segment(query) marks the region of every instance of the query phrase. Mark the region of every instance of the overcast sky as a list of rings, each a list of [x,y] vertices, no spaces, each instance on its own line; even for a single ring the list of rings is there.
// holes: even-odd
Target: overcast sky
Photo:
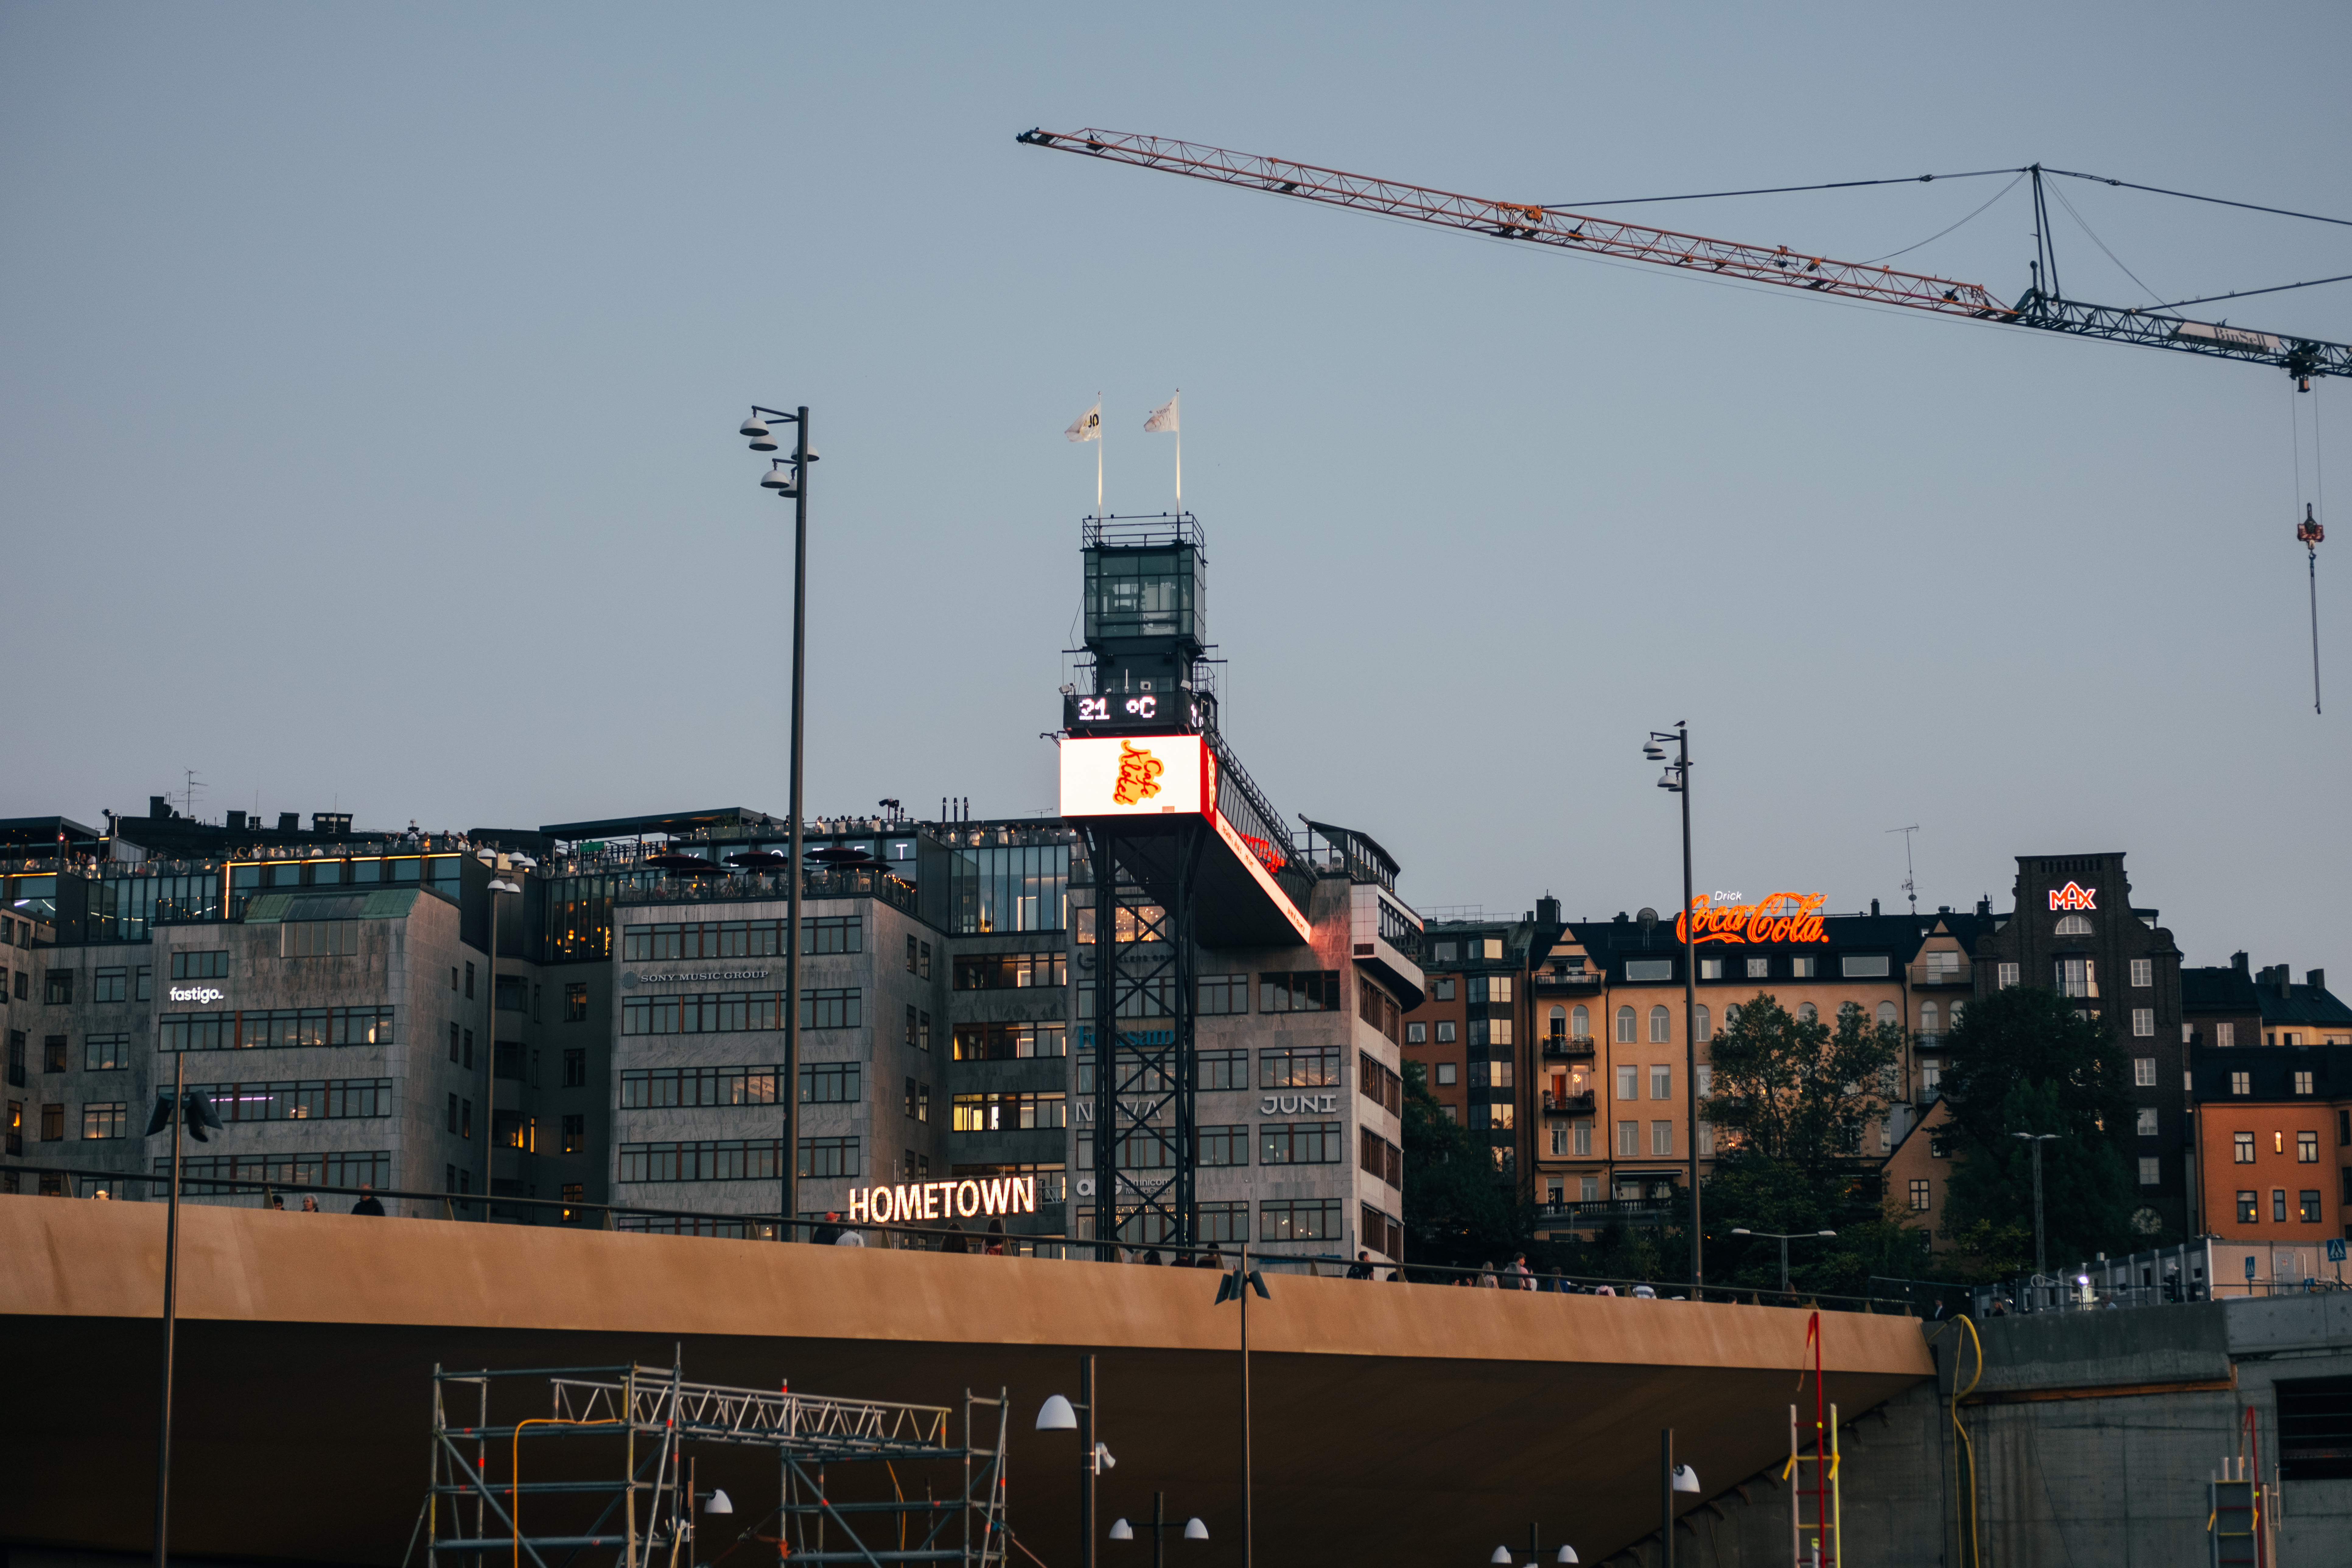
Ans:
[[[2342,6],[1284,7],[15,5],[0,16],[0,461],[8,704],[0,814],[133,812],[195,770],[198,812],[346,809],[364,826],[458,828],[786,801],[790,527],[734,429],[751,402],[814,406],[809,796],[814,813],[967,795],[980,816],[1045,810],[1094,455],[1061,431],[1102,392],[1111,509],[1154,512],[1171,502],[1172,440],[1139,433],[1148,408],[1183,387],[1186,500],[1206,527],[1230,738],[1280,810],[1360,826],[1398,855],[1411,900],[1518,913],[1547,889],[1593,918],[1676,898],[1675,809],[1637,750],[1648,728],[1691,722],[1700,889],[1897,902],[1912,823],[1921,906],[2009,899],[2016,854],[2119,849],[2192,961],[2329,964],[2351,979],[2352,526],[2322,551],[2318,607],[2334,709],[2315,717],[2298,500],[2317,500],[2312,406],[2339,495],[2352,499],[2352,382],[2299,398],[2273,370],[1831,301],[1444,232],[1015,145],[1025,127],[1141,130],[1506,199],[1554,203],[2047,164],[2352,218],[2352,12]],[[2061,281],[2074,297],[2128,306],[2352,271],[2352,230],[2062,181]],[[1678,229],[1863,260],[1916,245],[1993,198],[2006,178],[1613,209]],[[2032,248],[2024,188],[1898,264],[2021,294]],[[2213,306],[2244,325],[2352,341],[2352,284]]]

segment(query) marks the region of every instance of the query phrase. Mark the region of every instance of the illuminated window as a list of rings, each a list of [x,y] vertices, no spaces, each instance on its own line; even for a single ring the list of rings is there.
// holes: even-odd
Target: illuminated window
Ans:
[[[1931,1183],[1927,1179],[1913,1179],[1908,1183],[1910,1207],[1914,1212],[1927,1212],[1931,1206]]]
[[[2303,1190],[2299,1193],[2298,1212],[2297,1218],[2304,1223],[2317,1224],[2321,1219],[2321,1194],[2315,1190]]]
[[[2258,1223],[2258,1194],[2255,1191],[2241,1190],[2236,1193],[2237,1219],[2239,1223],[2250,1225]]]
[[[2087,916],[2080,914],[2070,914],[2062,917],[2055,926],[2054,934],[2058,936],[2088,936],[2092,934],[2092,925]]]
[[[2256,1156],[2253,1133],[2250,1131],[2235,1131],[2233,1135],[2233,1163],[2254,1163]]]
[[[2231,1086],[2231,1093],[2234,1096],[2249,1096],[2251,1092],[2251,1072],[2233,1072],[2230,1075]]]
[[[1703,980],[1719,980],[1723,978],[1724,961],[1719,958],[1706,958],[1699,961],[1700,972],[1699,977]]]
[[[2299,1070],[2294,1073],[2294,1092],[2299,1096],[2308,1096],[2314,1092],[2314,1073],[2308,1070]]]
[[[2302,1131],[2297,1133],[2296,1159],[2298,1163],[2315,1163],[2319,1157],[2317,1134],[2311,1131]]]

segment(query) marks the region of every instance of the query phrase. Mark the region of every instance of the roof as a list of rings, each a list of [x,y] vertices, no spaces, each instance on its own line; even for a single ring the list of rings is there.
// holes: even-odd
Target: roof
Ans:
[[[2352,1028],[2352,1009],[2322,985],[2292,983],[2282,989],[2275,982],[2255,984],[2254,988],[2264,1024]]]
[[[88,843],[104,837],[100,831],[60,816],[0,818],[0,845],[17,846],[55,845],[62,838],[68,843]]]
[[[746,827],[761,832],[788,833],[788,824],[746,807],[737,807],[549,825],[543,825],[537,830],[550,837],[572,842],[587,839],[640,837],[650,833],[676,837],[697,831]]]
[[[2194,1052],[2191,1070],[2194,1100],[2201,1103],[2241,1103],[2265,1101],[2316,1101],[2352,1098],[2352,1046],[2200,1047]],[[2309,1095],[2294,1093],[2294,1075],[2298,1072],[2313,1073],[2313,1090]],[[2231,1093],[2232,1074],[2250,1074],[2250,1095]]]
[[[2180,973],[2181,1005],[2186,1012],[2223,1012],[2252,1014],[2259,1010],[2254,984],[2248,972],[2234,966],[2183,967]]]

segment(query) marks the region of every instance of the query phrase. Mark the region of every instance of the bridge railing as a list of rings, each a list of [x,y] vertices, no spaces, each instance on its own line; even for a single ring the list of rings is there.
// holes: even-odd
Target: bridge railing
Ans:
[[[1896,1294],[1856,1295],[1709,1285],[1696,1291],[1685,1281],[1548,1271],[1520,1274],[1507,1268],[1351,1259],[1340,1254],[1264,1249],[1298,1243],[1211,1244],[1186,1247],[1055,1234],[961,1233],[959,1237],[972,1253],[996,1244],[1039,1258],[1231,1270],[1244,1258],[1255,1271],[1359,1279],[1370,1283],[1406,1283],[1666,1300],[1681,1300],[1920,1316],[1924,1306]],[[558,1222],[586,1228],[622,1229],[627,1220],[671,1223],[679,1234],[736,1239],[806,1241],[823,1228],[882,1237],[884,1246],[907,1250],[940,1250],[950,1234],[930,1226],[832,1222],[768,1214],[720,1213],[657,1206],[373,1187],[206,1176],[200,1182],[207,1190],[236,1189],[281,1196],[362,1196],[424,1205],[446,1218],[473,1217],[477,1208],[521,1209],[534,1216],[553,1211]],[[0,1173],[44,1174],[121,1185],[169,1186],[170,1175],[0,1160]]]

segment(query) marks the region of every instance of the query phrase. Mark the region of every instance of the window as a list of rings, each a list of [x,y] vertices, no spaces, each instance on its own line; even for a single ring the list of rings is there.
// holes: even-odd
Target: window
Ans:
[[[359,934],[362,922],[355,920],[289,921],[279,927],[281,957],[350,956],[359,952]],[[467,995],[472,995],[470,965]]]
[[[568,1155],[584,1152],[587,1143],[584,1114],[566,1114],[561,1120],[561,1152]]]
[[[2273,1189],[2272,1196],[2273,1223],[2284,1223],[2287,1220],[2286,1206],[2286,1194],[2284,1189]]]
[[[1589,1121],[1577,1121],[1571,1124],[1572,1144],[1571,1153],[1580,1157],[1589,1157],[1593,1153],[1592,1142],[1593,1123]]]
[[[1569,1126],[1560,1122],[1552,1122],[1549,1130],[1549,1153],[1556,1157],[1565,1156],[1568,1152]],[[1555,1205],[1559,1201],[1556,1194],[1551,1200]],[[1556,1184],[1553,1190],[1557,1194]]]
[[[1586,1006],[1580,1005],[1571,1009],[1570,1032],[1572,1038],[1589,1039],[1591,1036],[1590,1013]]]
[[[1654,1156],[1671,1156],[1674,1152],[1674,1123],[1670,1121],[1652,1121],[1651,1125],[1651,1153]]]
[[[1431,995],[1433,1000],[1444,1001],[1456,1000],[1456,979],[1452,976],[1436,976],[1431,981]],[[1451,944],[1439,944],[1441,960],[1451,955],[1443,951]]]
[[[1801,1023],[1811,1024],[1818,1021],[1818,1009],[1812,1003],[1801,1003],[1796,1010],[1796,1018]]]
[[[802,1103],[847,1103],[858,1101],[861,1097],[862,1064],[854,1062],[803,1063],[800,1069],[800,1100]]]
[[[474,1054],[474,1031],[469,1028],[462,1030],[462,1065],[468,1069],[472,1068]],[[242,1020],[240,1022],[242,1033]]]
[[[1427,1024],[1423,1022],[1408,1022],[1405,1026],[1406,1031],[1405,1043],[1409,1045],[1419,1045],[1425,1044],[1427,1040]]]
[[[858,1140],[854,1137],[802,1138],[798,1142],[798,1174],[803,1178],[853,1176],[859,1175]]]
[[[1719,980],[1723,978],[1723,970],[1724,961],[1719,958],[1707,958],[1699,960],[1700,975],[1701,980]]]
[[[1202,1016],[1225,1016],[1244,1014],[1248,1011],[1249,982],[1247,973],[1203,975],[1198,982],[1198,1013]],[[1414,1025],[1413,1029],[1421,1029],[1423,1026]]]
[[[1503,944],[1500,938],[1489,937],[1481,940],[1481,950],[1484,958],[1490,960],[1500,960],[1503,956]]]
[[[70,1005],[73,1000],[73,988],[74,972],[68,969],[54,969],[47,970],[44,994],[45,1004],[53,1005]]]
[[[1790,974],[1792,978],[1818,978],[1818,959],[1811,955],[1797,955],[1790,959]]]
[[[1649,1039],[1651,1043],[1667,1043],[1671,1041],[1671,1016],[1669,1011],[1663,1004],[1651,1007],[1649,1014]]]
[[[228,974],[228,952],[225,950],[173,952],[171,961],[171,978],[174,980],[226,978]]]
[[[1695,1009],[1695,1037],[1697,1043],[1706,1044],[1712,1040],[1713,1033],[1711,1013],[1707,1006],[1701,1005]]]
[[[1670,1065],[1653,1065],[1649,1070],[1649,1083],[1650,1098],[1654,1100],[1664,1100],[1672,1099],[1672,1083],[1673,1070]]]
[[[2296,1158],[2298,1163],[2315,1163],[2319,1158],[2318,1140],[2316,1132],[2312,1131],[2299,1131],[2296,1135]]]
[[[2136,1113],[2137,1120],[2136,1131],[2138,1136],[2158,1136],[2158,1110],[2152,1107],[2140,1107]]]
[[[803,917],[803,929],[805,941],[803,952],[810,953],[850,953],[862,952],[863,915]]]
[[[2233,1133],[2233,1163],[2255,1163],[2254,1136],[2252,1131],[2241,1131]]]
[[[2251,1072],[2234,1071],[2230,1075],[2231,1084],[2231,1093],[2234,1096],[2251,1096]]]
[[[1625,964],[1625,978],[1630,983],[1669,981],[1673,976],[1673,961],[1663,960],[1628,960]]]
[[[1338,971],[1306,972],[1260,973],[1259,1012],[1264,1013],[1282,1013],[1339,1011],[1341,1005]]]
[[[2088,958],[2065,958],[2057,961],[2055,966],[2056,987],[2063,995],[2072,998],[2095,998],[2098,994],[2095,977],[2095,961]]]
[[[2294,1092],[2299,1096],[2308,1096],[2314,1093],[2314,1073],[2308,1070],[2298,1070],[2294,1073]]]
[[[1200,1167],[1248,1165],[1250,1147],[1249,1127],[1245,1124],[1196,1126],[1195,1131],[1195,1160]]]
[[[1360,1167],[1389,1186],[1401,1187],[1402,1176],[1402,1153],[1400,1148],[1368,1128],[1360,1131]]]
[[[857,987],[844,988],[804,989],[801,995],[800,1024],[805,1028],[830,1028],[858,1027],[861,1023],[860,992]]]
[[[93,978],[92,1002],[121,1002],[126,999],[128,989],[128,967],[100,967],[95,971]]]
[[[469,1099],[461,1099],[459,1102],[458,1133],[461,1138],[470,1139],[472,1128],[472,1105]]]
[[[81,1136],[84,1140],[118,1139],[126,1136],[128,1110],[127,1102],[96,1102],[84,1104]]]
[[[1696,1068],[1696,1085],[1697,1097],[1703,1100],[1712,1097],[1712,1065],[1703,1064]]]
[[[475,996],[475,965],[469,962],[463,965],[464,973],[463,994],[468,1000]]]
[[[1617,1123],[1617,1155],[1622,1158],[1635,1158],[1640,1156],[1639,1122],[1632,1121],[1622,1121]]]
[[[1248,1050],[1240,1048],[1199,1050],[1195,1054],[1196,1089],[1202,1090],[1225,1090],[1246,1089],[1250,1087]]]
[[[2134,1062],[2134,1082],[2136,1087],[2154,1087],[2156,1083],[2157,1062],[2155,1058],[2135,1058]]]
[[[2251,1225],[2259,1223],[2258,1209],[2258,1194],[2256,1191],[2241,1190],[2236,1193],[2236,1212],[2238,1224]]]
[[[772,1139],[624,1143],[619,1147],[616,1177],[621,1183],[666,1183],[777,1179],[780,1175],[779,1142]],[[855,1140],[802,1140],[804,1164],[810,1142],[849,1142],[852,1163],[855,1157]]]
[[[1060,1023],[1022,1024],[972,1024],[955,1025],[951,1033],[951,1054],[956,1060],[1007,1060],[1063,1058],[1067,1054],[1066,1026]]]
[[[1067,1097],[1062,1092],[1003,1091],[954,1095],[951,1105],[951,1131],[959,1133],[1060,1129],[1067,1126]]]
[[[931,974],[931,945],[927,941],[919,943],[918,972],[919,978],[929,979]]]
[[[2055,926],[2054,934],[2058,936],[2088,936],[2092,934],[2092,925],[2087,916],[2080,914],[2070,914],[2062,917]]]
[[[1261,1050],[1259,1088],[1269,1089],[1318,1088],[1340,1085],[1340,1048],[1333,1047]]]
[[[2007,988],[2013,987],[2020,984],[2020,965],[2015,963],[2001,963],[1997,965],[1998,975],[1997,988]]]
[[[2302,1223],[2315,1224],[2321,1222],[2321,1193],[2316,1190],[2301,1190],[2298,1195],[2297,1219]]]
[[[1769,977],[1769,959],[1765,957],[1748,957],[1746,961],[1746,976],[1752,979]]]
[[[560,1190],[561,1200],[566,1206],[560,1211],[561,1223],[577,1223],[585,1215],[571,1205],[584,1205],[585,1184],[578,1183],[562,1184]]]
[[[2132,1033],[2137,1037],[2153,1037],[2156,1032],[2154,1010],[2149,1008],[2137,1008],[2132,1010]]]
[[[1451,1087],[1458,1083],[1458,1065],[1451,1062],[1436,1063],[1435,1080],[1439,1086]]]
[[[1887,978],[1891,972],[1891,961],[1887,955],[1870,955],[1848,956],[1842,958],[1842,971],[1843,978]]]
[[[2138,1159],[2138,1184],[2145,1186],[2153,1186],[2161,1184],[2160,1162],[2158,1158],[2143,1156]]]
[[[1066,986],[1066,952],[1013,953],[959,957],[954,962],[952,984],[958,990],[1044,988]]]
[[[60,1034],[45,1037],[42,1070],[46,1073],[57,1073],[68,1070],[68,1037]]]
[[[2153,962],[2147,959],[2136,959],[2129,962],[2129,983],[2133,988],[2147,988],[2153,986]]]
[[[1341,1202],[1337,1199],[1303,1199],[1299,1200],[1266,1200],[1260,1203],[1260,1240],[1265,1241],[1339,1240]]]
[[[1927,1212],[1931,1206],[1931,1182],[1927,1179],[1912,1179],[1908,1184],[1910,1208],[1916,1212]]]
[[[906,940],[905,969],[908,973],[917,973],[918,962],[918,939],[910,933]]]
[[[1621,1065],[1615,1068],[1616,1099],[1622,1101],[1632,1101],[1639,1099],[1639,1068],[1633,1066]]]
[[[585,1087],[587,1051],[583,1048],[566,1048],[562,1054],[562,1086],[566,1088]]]
[[[1630,1044],[1635,1042],[1636,1018],[1634,1009],[1629,1005],[1621,1005],[1615,1012],[1615,1040],[1619,1043]]]
[[[1437,1043],[1444,1044],[1454,1043],[1457,1038],[1457,1026],[1455,1022],[1451,1020],[1442,1020],[1437,1022],[1435,1028],[1435,1036]]]
[[[65,1106],[61,1103],[44,1103],[41,1111],[41,1140],[45,1142],[61,1142],[65,1136]]]
[[[21,1155],[23,1152],[24,1102],[11,1100],[6,1103],[5,1132],[5,1152],[11,1156]]]
[[[108,1070],[124,1068],[130,1065],[130,1037],[124,1033],[89,1034],[85,1039],[85,1070]]]

